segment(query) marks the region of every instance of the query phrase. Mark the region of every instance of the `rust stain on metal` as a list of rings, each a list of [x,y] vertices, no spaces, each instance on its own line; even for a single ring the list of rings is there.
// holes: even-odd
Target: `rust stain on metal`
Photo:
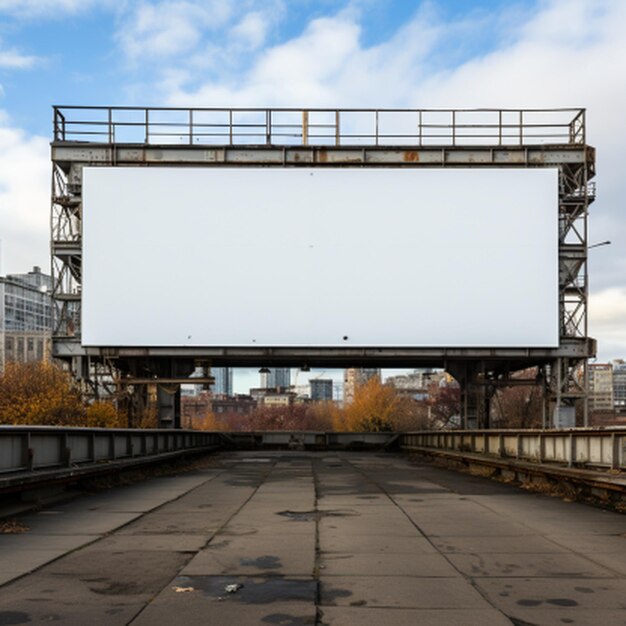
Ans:
[[[413,150],[409,150],[404,152],[403,159],[406,162],[416,162],[420,161],[418,152]]]
[[[320,149],[318,153],[318,161],[324,163],[328,161],[328,154],[326,149]]]

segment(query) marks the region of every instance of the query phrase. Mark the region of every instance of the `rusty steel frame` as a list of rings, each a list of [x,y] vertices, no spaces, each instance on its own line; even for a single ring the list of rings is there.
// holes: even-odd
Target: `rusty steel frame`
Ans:
[[[96,363],[125,362],[134,379],[154,378],[159,359],[170,364],[162,368],[163,379],[171,378],[174,361],[181,360],[181,372],[193,361],[222,365],[397,366],[401,367],[438,366],[457,370],[459,377],[477,388],[506,386],[510,372],[534,365],[541,369],[547,398],[559,407],[583,400],[585,425],[587,421],[587,359],[595,354],[595,342],[588,337],[587,305],[589,292],[587,264],[589,206],[594,199],[595,150],[586,144],[585,109],[440,109],[422,110],[388,109],[229,109],[54,106],[53,113],[51,236],[54,312],[53,350],[56,356],[67,361],[80,379],[89,382]],[[375,349],[318,348],[314,349],[150,348],[82,348],[80,341],[81,284],[82,166],[244,166],[294,167],[556,167],[559,173],[559,279],[560,343],[558,349]],[[150,370],[134,367],[143,360],[151,360]]]

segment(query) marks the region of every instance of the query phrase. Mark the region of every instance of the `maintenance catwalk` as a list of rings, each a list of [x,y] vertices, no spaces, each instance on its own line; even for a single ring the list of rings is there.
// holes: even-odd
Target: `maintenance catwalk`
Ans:
[[[518,488],[440,469],[394,454],[266,452],[214,456],[205,468],[83,496],[67,504],[20,518],[25,532],[0,536],[0,625],[49,623],[151,626],[175,624],[229,625],[238,624],[365,626],[431,624],[454,625],[626,625],[626,516],[527,492]]]

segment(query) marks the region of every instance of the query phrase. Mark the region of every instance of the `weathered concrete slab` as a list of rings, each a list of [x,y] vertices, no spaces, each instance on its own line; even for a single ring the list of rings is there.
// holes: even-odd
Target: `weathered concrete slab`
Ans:
[[[58,535],[101,535],[119,528],[140,517],[140,513],[132,513],[97,511],[71,511],[59,509],[45,511],[27,516],[23,518],[24,525],[37,534]]]
[[[482,609],[489,608],[489,605],[477,591],[463,578],[417,578],[410,576],[378,576],[372,569],[372,575],[355,577],[323,577],[321,587],[321,605],[333,605],[384,608],[433,608]]]
[[[182,575],[227,576],[237,575],[256,576],[312,576],[315,565],[315,552],[307,542],[301,542],[284,546],[268,546],[266,542],[261,541],[243,551],[228,549],[217,550],[207,549],[199,552],[182,571]]]
[[[222,455],[206,470],[152,480],[81,499],[20,520],[31,529],[21,534],[0,536],[0,625],[39,623],[169,626],[174,623],[223,625],[254,624],[344,626],[435,624],[447,626],[501,625],[626,624],[626,516],[525,492],[506,485],[421,464],[399,454],[266,452]],[[228,593],[227,585],[243,585]]]
[[[36,550],[2,550],[2,559],[0,559],[0,574],[7,574],[12,573],[20,575],[34,570],[51,561],[67,553],[66,549],[53,549],[45,550],[40,549]]]
[[[558,609],[542,608],[538,607],[530,610],[516,609],[512,615],[515,626],[529,624],[540,626],[564,626],[571,624],[578,626],[622,626],[626,623],[624,615],[624,609],[582,609],[578,607],[568,609],[564,608]]]
[[[432,542],[436,549],[445,554],[471,554],[484,555],[496,553],[512,553],[535,554],[543,555],[565,553],[567,549],[548,539],[540,536],[525,536],[521,542],[517,536],[477,537],[433,537]]]
[[[182,535],[172,534],[154,534],[132,535],[116,533],[99,540],[97,546],[99,550],[104,550],[116,552],[124,552],[132,550],[147,551],[188,552],[194,554],[203,548],[207,542],[207,537],[201,534],[197,535],[190,533],[186,533]]]
[[[391,609],[339,607],[323,607],[322,612],[322,626],[385,626],[389,625],[399,626],[511,626],[511,621],[496,609]]]
[[[495,553],[486,554],[450,554],[446,556],[454,566],[465,575],[477,578],[531,577],[536,578],[602,578],[613,577],[613,573],[584,557],[569,553],[545,554]]]
[[[365,551],[357,554],[351,553],[333,553],[322,555],[320,560],[323,577],[332,576],[360,576],[365,573],[374,574],[378,577],[389,576],[422,577],[433,578],[458,576],[458,572],[445,556],[438,554],[431,554],[407,555],[395,553],[379,553],[371,554]]]
[[[585,609],[615,609],[626,610],[626,580],[618,579],[553,578],[533,579],[481,579],[476,581],[477,587],[484,593],[486,598],[499,606],[511,616],[521,609],[538,609],[537,617],[533,622],[542,623],[539,615],[545,611],[555,611],[565,609],[569,612],[578,607]]]
[[[133,622],[133,626],[148,626],[180,623],[198,625],[228,626],[234,624],[276,624],[315,625],[317,612],[315,601],[318,587],[313,579],[200,576],[182,576],[176,578]],[[232,594],[226,590],[229,585],[243,585]]]
[[[374,554],[381,553],[401,555],[411,558],[415,555],[420,555],[438,553],[437,549],[430,540],[416,533],[414,537],[390,536],[386,534],[366,534],[350,533],[349,535],[343,534],[327,535],[320,546],[322,554],[342,553],[361,554]],[[380,533],[384,533],[384,529],[380,529]]]

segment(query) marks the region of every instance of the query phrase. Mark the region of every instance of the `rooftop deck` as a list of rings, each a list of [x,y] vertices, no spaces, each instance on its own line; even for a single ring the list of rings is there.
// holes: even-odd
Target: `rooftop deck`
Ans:
[[[151,480],[89,496],[20,519],[26,532],[0,536],[0,625],[55,621],[65,624],[255,624],[392,625],[435,624],[457,625],[554,624],[624,624],[626,581],[626,516],[527,492],[514,487],[433,467],[398,454],[258,451],[216,456],[196,471]]]

